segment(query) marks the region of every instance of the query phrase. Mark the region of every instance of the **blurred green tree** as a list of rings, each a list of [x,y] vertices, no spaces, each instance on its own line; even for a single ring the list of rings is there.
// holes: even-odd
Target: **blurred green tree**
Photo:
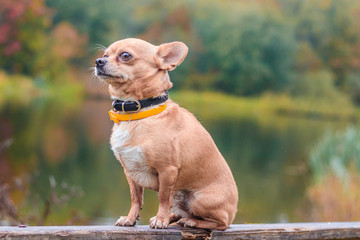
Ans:
[[[279,12],[266,12],[257,6],[248,7],[243,10],[239,7],[233,8],[216,4],[214,5],[208,5],[202,12],[202,18],[198,18],[196,22],[196,28],[204,46],[204,55],[199,63],[208,71],[216,72],[217,76],[215,86],[216,89],[235,94],[244,95],[252,95],[261,93],[268,90],[278,91],[284,89],[291,81],[293,73],[293,65],[295,62],[294,54],[296,47],[293,30],[286,20],[277,16]]]
[[[303,1],[295,6],[298,10],[296,24],[296,36],[299,42],[307,42],[320,61],[319,67],[328,69],[334,74],[335,80],[335,85],[341,90],[349,94],[355,101],[359,101],[360,71],[360,33],[359,16],[360,6],[359,1],[353,0],[335,1],[337,0],[324,0],[320,1]],[[354,82],[355,74],[358,78],[359,83]],[[357,90],[353,91],[355,86]]]
[[[133,34],[137,34],[142,31],[137,31],[138,24],[134,20],[133,14],[136,3],[129,1],[123,1],[111,0],[107,1],[93,0],[79,0],[70,2],[66,1],[46,0],[47,5],[55,10],[53,21],[55,25],[65,21],[73,25],[78,30],[80,34],[87,34],[89,39],[89,44],[87,47],[87,57],[93,55],[97,51],[96,47],[100,44],[106,46],[115,41],[121,38],[124,38]],[[83,61],[82,64],[89,64]]]

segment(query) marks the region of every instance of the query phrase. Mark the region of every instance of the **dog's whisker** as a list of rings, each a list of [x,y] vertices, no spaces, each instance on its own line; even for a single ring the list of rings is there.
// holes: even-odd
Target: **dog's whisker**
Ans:
[[[105,89],[108,85],[105,80],[104,80],[98,76],[96,75],[95,71],[93,71],[91,77],[91,79],[92,83],[97,84],[95,85],[101,88]]]
[[[100,51],[106,51],[107,48],[104,46],[100,44],[96,44],[98,45],[94,48]]]
[[[91,67],[87,69],[87,71],[91,71],[95,76],[95,72],[96,68],[95,67]]]

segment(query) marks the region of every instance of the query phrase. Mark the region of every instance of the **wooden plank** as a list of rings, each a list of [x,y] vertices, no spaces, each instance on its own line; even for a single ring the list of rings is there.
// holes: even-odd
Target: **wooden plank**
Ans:
[[[158,230],[149,228],[148,226],[123,227],[107,226],[39,226],[17,227],[0,227],[0,239],[94,239],[122,239],[126,240],[141,239],[211,239],[224,239],[228,240],[233,239],[329,239],[360,239],[360,222],[333,222],[331,223],[297,223],[275,224],[236,224],[232,225],[225,231],[214,231],[184,228],[177,226],[171,226],[167,229]]]

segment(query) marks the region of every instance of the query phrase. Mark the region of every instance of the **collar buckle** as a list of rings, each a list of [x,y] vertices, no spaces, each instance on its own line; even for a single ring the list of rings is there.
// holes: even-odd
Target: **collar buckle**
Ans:
[[[121,107],[122,112],[125,112],[124,106],[126,102],[135,102],[137,107],[137,110],[133,111],[128,111],[128,113],[136,113],[140,111],[141,109],[141,105],[139,101],[137,100],[133,100],[129,101],[131,100],[126,100],[122,102]]]
[[[141,109],[141,103],[137,100],[126,100],[122,102],[121,105],[121,111],[125,113],[125,112],[130,113],[138,113]],[[127,103],[128,102],[135,102],[136,104],[137,109],[134,111],[125,111],[125,103]],[[112,105],[113,105],[113,111],[116,112],[118,111],[115,107],[114,105],[115,101],[114,101]]]

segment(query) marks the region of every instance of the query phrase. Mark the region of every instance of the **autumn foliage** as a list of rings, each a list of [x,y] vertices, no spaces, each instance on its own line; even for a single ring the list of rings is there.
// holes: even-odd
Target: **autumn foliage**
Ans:
[[[172,76],[176,88],[220,91],[236,95],[254,96],[267,92],[288,93],[296,97],[312,98],[315,94],[319,98],[330,99],[337,95],[351,99],[356,103],[360,102],[360,3],[356,0],[337,1],[333,0],[297,1],[276,0],[236,1],[143,1],[119,1],[111,0],[101,3],[96,0],[66,2],[53,0],[2,0],[0,4],[0,68],[9,73],[23,74],[49,82],[58,82],[64,79],[77,79],[80,74],[74,74],[74,69],[80,71],[87,70],[92,64],[93,59],[102,54],[97,52],[97,44],[107,45],[116,40],[128,37],[139,37],[156,44],[177,40],[185,42],[191,49],[187,59]],[[329,97],[324,90],[320,93],[308,90],[316,80],[313,76],[328,76],[317,84],[319,90],[323,84],[329,91]]]
[[[81,45],[87,42],[86,36],[80,36],[75,28],[71,24],[61,23],[55,26],[52,23],[52,18],[54,14],[54,10],[46,6],[44,0],[22,0],[16,1],[8,0],[0,1],[0,52],[2,56],[0,59],[0,68],[11,74],[17,74],[28,75],[34,77],[41,77],[50,82],[57,80],[57,74],[63,76],[68,70],[68,61],[76,56],[80,56],[83,49]]]

